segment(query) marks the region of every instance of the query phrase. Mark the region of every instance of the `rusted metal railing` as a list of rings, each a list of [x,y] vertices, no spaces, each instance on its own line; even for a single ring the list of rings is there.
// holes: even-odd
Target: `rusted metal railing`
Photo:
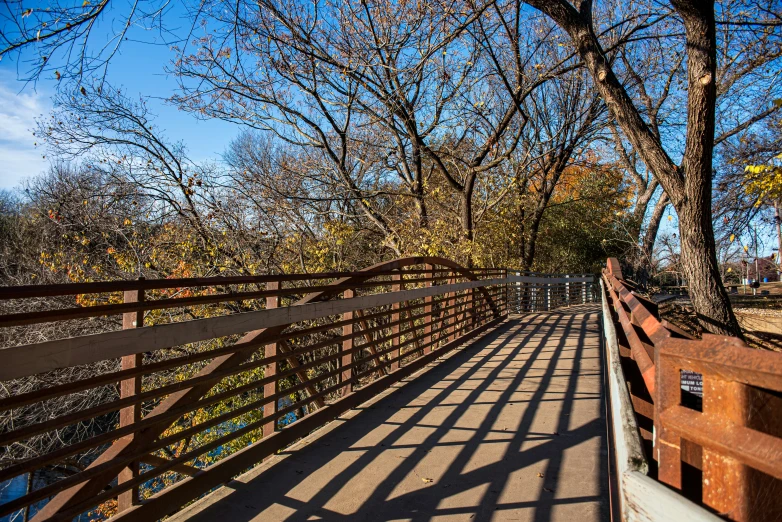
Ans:
[[[737,338],[705,334],[699,341],[658,316],[656,304],[641,295],[632,283],[624,280],[617,259],[609,259],[603,274],[607,317],[606,335],[609,354],[609,381],[623,384],[609,387],[614,435],[626,445],[615,454],[626,462],[618,462],[622,519],[670,520],[687,513],[687,520],[707,520],[714,514],[735,521],[781,520],[782,513],[782,354],[749,348]],[[699,512],[681,504],[668,504],[648,493],[643,499],[638,493],[640,487],[633,474],[640,472],[656,479],[707,510]],[[661,505],[667,506],[668,518],[656,518],[648,515]],[[643,451],[644,463],[632,463],[639,458],[638,449]],[[625,410],[631,407],[634,415],[628,418]],[[633,486],[623,487],[622,479]]]
[[[27,510],[34,520],[70,520],[85,512],[96,518],[148,521],[164,517],[421,368],[463,342],[502,321],[508,313],[545,310],[594,300],[594,276],[523,274],[502,268],[468,270],[443,258],[416,257],[382,263],[357,272],[127,281],[0,288],[0,300],[12,304],[1,317],[0,410],[5,418],[0,426],[0,482],[27,477],[27,493],[0,505],[0,517]]]

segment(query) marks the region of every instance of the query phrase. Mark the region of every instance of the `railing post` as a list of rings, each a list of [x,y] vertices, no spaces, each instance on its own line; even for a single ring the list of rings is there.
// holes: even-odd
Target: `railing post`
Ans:
[[[353,335],[354,331],[354,325],[353,321],[355,316],[355,311],[344,312],[342,319],[345,321],[351,321],[350,323],[343,325],[343,336],[351,336],[342,341],[342,349],[340,382],[346,384],[342,389],[342,395],[344,396],[351,392],[353,388],[352,377],[352,368],[354,341]],[[353,298],[355,294],[353,289],[344,290],[343,298],[348,299]],[[379,359],[376,363],[378,365]]]
[[[454,340],[456,335],[456,323],[458,315],[457,314],[458,310],[456,306],[456,291],[448,292],[448,298],[447,305],[449,309],[448,313],[452,314],[447,330],[447,342],[450,342]],[[449,274],[448,284],[455,284],[455,280],[454,273],[451,271]]]
[[[528,283],[529,295],[529,312],[533,312],[537,311],[536,307],[537,305],[537,301],[538,283]]]
[[[142,380],[142,375],[140,374],[120,382],[120,398],[131,397],[141,392]],[[120,427],[129,426],[141,420],[141,403],[120,409]],[[118,495],[118,511],[123,512],[139,502],[139,487],[135,487]],[[143,327],[144,311],[123,313],[123,329],[131,329]],[[139,476],[139,461],[133,461],[118,474],[118,485],[120,485]],[[121,369],[124,370],[136,368],[142,366],[143,360],[143,354],[128,355],[121,358]],[[144,290],[124,291],[123,299],[124,303],[144,302]],[[132,439],[135,435],[126,436]]]
[[[393,361],[391,364],[391,371],[397,370],[400,366],[401,361],[400,358],[400,319],[401,319],[399,310],[401,306],[400,301],[395,301],[392,305],[392,310],[394,310],[391,317],[392,325],[392,340],[391,338],[392,349],[390,355]],[[399,292],[403,289],[402,277],[402,273],[396,273],[392,275],[392,280],[396,282],[392,286],[392,291]]]
[[[749,502],[759,502],[760,499],[749,498],[748,483],[749,475],[747,467],[737,460],[703,447],[702,460],[702,472],[703,486],[702,497],[704,504],[736,521],[744,521],[749,519]],[[746,426],[748,417],[747,406],[747,391],[742,383],[724,381],[712,375],[704,375],[702,411],[704,415],[724,419],[737,426]]]
[[[477,316],[477,312],[475,295],[476,289],[472,287],[469,291],[469,296],[465,296],[466,305],[466,314],[465,319],[468,320],[470,325],[469,330],[472,330],[476,328]]]
[[[424,319],[425,323],[424,332],[424,356],[432,351],[432,322],[433,324],[432,308],[433,296],[424,297]],[[426,264],[425,267],[426,273],[425,278],[431,279],[424,284],[427,287],[432,287],[434,283],[434,267],[430,264]]]
[[[509,293],[510,289],[507,280],[508,276],[508,272],[507,268],[503,268],[501,272],[501,277],[506,281],[503,285],[503,293],[502,291],[503,299],[503,306],[501,310],[501,315],[506,316],[509,314]]]
[[[681,490],[682,484],[681,467],[681,437],[673,431],[667,429],[659,423],[660,416],[665,410],[678,406],[681,401],[681,390],[680,369],[665,361],[660,355],[660,350],[656,348],[654,361],[656,376],[655,388],[654,421],[654,436],[653,445],[658,463],[658,479],[662,482],[677,490]],[[613,304],[617,306],[622,306],[618,303]]]
[[[264,417],[272,417],[277,411],[277,407],[278,399],[269,401],[265,401],[263,409]],[[263,392],[265,398],[273,396],[277,393],[278,385],[277,378],[272,381],[265,384]],[[262,432],[263,437],[269,436],[276,431],[277,420],[273,418],[263,425]],[[279,343],[272,343],[265,346],[265,357],[272,357],[277,355],[279,351]],[[276,361],[266,364],[264,378],[276,376],[278,366]],[[280,300],[279,296],[266,297],[266,309],[271,309],[279,307]],[[266,283],[266,290],[280,290],[280,282],[275,281]]]

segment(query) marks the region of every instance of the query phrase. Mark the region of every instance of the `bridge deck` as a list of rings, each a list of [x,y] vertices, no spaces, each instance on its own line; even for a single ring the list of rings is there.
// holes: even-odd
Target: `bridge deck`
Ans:
[[[469,520],[594,521],[608,519],[606,450],[598,305],[582,305],[552,312],[514,317],[377,398],[348,413],[296,445],[180,512],[172,520],[216,521],[339,520]]]

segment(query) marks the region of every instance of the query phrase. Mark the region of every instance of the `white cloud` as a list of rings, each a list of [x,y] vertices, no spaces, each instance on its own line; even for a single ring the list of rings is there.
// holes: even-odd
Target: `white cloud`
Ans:
[[[22,83],[16,81],[12,74],[0,72],[0,188],[16,188],[22,180],[33,176],[44,170],[48,164],[46,160],[42,158],[43,148],[33,146],[36,140],[32,133],[36,118],[48,112],[50,108],[50,99],[39,91],[35,92],[30,85],[22,91]]]

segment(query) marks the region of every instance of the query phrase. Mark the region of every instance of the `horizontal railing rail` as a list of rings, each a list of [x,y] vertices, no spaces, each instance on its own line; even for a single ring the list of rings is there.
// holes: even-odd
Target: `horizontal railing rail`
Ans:
[[[624,422],[628,417],[617,405],[632,406],[633,424],[645,453],[646,463],[637,467],[692,501],[727,519],[739,521],[776,520],[782,511],[782,354],[749,348],[741,339],[707,334],[697,340],[659,316],[655,303],[642,295],[631,282],[624,280],[617,259],[609,259],[603,274],[606,308],[615,327],[615,340],[607,340],[610,355],[613,342],[618,349],[617,364],[609,365],[609,372],[621,372],[619,379],[626,385],[626,390],[613,389],[610,398],[615,411],[611,422]],[[623,519],[637,519],[647,506],[639,505],[637,496],[632,498],[619,485]],[[629,392],[629,400],[622,402],[623,392]],[[644,502],[650,505],[657,500],[648,497]]]
[[[0,516],[23,512],[37,520],[68,520],[87,512],[91,517],[148,520],[163,517],[249,468],[502,320],[508,313],[540,311],[594,300],[594,276],[579,274],[533,274],[499,268],[467,269],[443,258],[420,257],[395,260],[355,272],[125,281],[0,288],[0,333],[3,343],[0,371],[0,447],[0,481],[27,479],[26,493],[0,505]]]

